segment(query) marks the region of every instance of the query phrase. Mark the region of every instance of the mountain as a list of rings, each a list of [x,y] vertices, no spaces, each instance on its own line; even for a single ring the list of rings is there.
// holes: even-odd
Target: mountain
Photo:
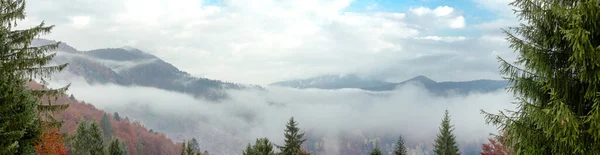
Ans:
[[[361,88],[376,87],[380,87],[392,84],[392,83],[375,80],[365,79],[353,74],[347,75],[327,75],[310,78],[306,79],[298,80],[294,80],[278,82],[271,84],[272,85],[282,86],[302,89],[305,88],[333,89],[350,88]]]
[[[110,123],[113,128],[113,134],[121,140],[125,142],[129,154],[139,154],[138,150],[142,151],[146,154],[179,154],[181,149],[181,143],[175,143],[169,138],[165,134],[156,132],[149,130],[145,127],[140,122],[129,120],[129,118],[125,116],[120,120],[115,120],[113,114],[108,114]],[[76,132],[77,126],[80,121],[84,120],[100,122],[102,116],[105,112],[96,108],[91,104],[76,100],[74,97],[68,97],[65,95],[61,95],[54,100],[43,100],[45,105],[49,101],[53,104],[70,104],[68,108],[61,112],[55,113],[55,118],[64,121],[60,131],[61,133],[65,133],[69,136],[73,136]],[[35,82],[31,82],[27,85],[33,89],[37,90],[44,89],[43,86]],[[143,144],[143,147],[139,148],[139,144]]]
[[[193,77],[188,73],[180,70],[171,64],[153,55],[131,47],[113,48],[107,48],[88,51],[80,51],[62,42],[56,50],[57,54],[52,63],[69,63],[66,70],[74,74],[83,77],[89,84],[103,84],[110,83],[127,86],[135,85],[151,87],[184,93],[197,97],[213,100],[224,99],[227,95],[225,90],[232,89],[261,88],[257,86],[238,84],[205,78]],[[48,44],[57,42],[43,39],[37,39],[31,44],[35,46]]]
[[[421,75],[415,77],[398,83],[388,82],[378,80],[363,78],[351,74],[349,75],[340,76],[332,75],[328,75],[305,79],[284,81],[273,83],[269,85],[297,88],[302,89],[307,88],[330,89],[355,88],[372,91],[391,91],[399,87],[409,84],[414,84],[421,85],[429,91],[436,94],[442,95],[446,95],[451,93],[466,94],[473,92],[489,92],[504,88],[508,85],[508,81],[504,80],[478,80],[454,82],[450,81],[446,82],[437,82],[425,76]]]

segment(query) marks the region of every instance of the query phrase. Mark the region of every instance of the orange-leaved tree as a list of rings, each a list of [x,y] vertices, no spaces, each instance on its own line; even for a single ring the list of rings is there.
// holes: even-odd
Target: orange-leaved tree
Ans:
[[[34,142],[34,148],[37,153],[41,155],[68,155],[68,153],[66,149],[63,137],[59,132],[57,128],[53,127],[48,127],[43,131],[42,135],[38,141]]]

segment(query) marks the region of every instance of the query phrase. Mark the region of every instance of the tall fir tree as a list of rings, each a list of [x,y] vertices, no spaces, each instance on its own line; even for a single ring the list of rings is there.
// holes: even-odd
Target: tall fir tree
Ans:
[[[509,4],[515,8],[515,14],[524,23],[517,27],[511,27],[504,31],[511,48],[519,54],[515,63],[511,63],[501,58],[497,58],[501,64],[501,74],[510,81],[509,91],[515,95],[517,108],[513,111],[501,111],[497,114],[493,114],[482,111],[486,116],[488,123],[495,125],[507,133],[506,147],[513,148],[512,153],[517,154],[597,154],[600,150],[600,27],[599,22],[600,16],[600,0],[546,0],[542,1],[516,0]]]
[[[192,138],[189,142],[189,143],[191,146],[194,152],[196,152],[200,153],[201,151],[201,149],[200,149],[198,141],[194,138]]]
[[[107,114],[108,113],[104,113],[102,117],[101,116],[100,126],[102,130],[104,137],[105,141],[107,142],[111,140],[113,135],[113,130],[112,125]]]
[[[274,148],[273,144],[266,138],[260,138],[256,140],[255,144],[251,146],[249,143],[246,149],[243,153],[243,155],[275,155]]]
[[[181,155],[187,155],[187,149],[185,139],[182,144],[182,146]]]
[[[123,154],[126,155],[128,155],[128,151],[126,143],[126,141],[121,141],[121,149],[123,150]]]
[[[102,155],[106,154],[105,146],[102,134],[100,130],[99,126],[96,122],[84,121],[82,120],[79,124],[76,133],[73,138],[71,146],[71,151],[73,154],[84,155]]]
[[[137,152],[139,155],[143,155],[144,153],[144,147],[145,147],[143,142],[141,138],[142,137],[138,137],[138,140],[136,144],[136,148]]]
[[[43,23],[28,29],[16,29],[17,21],[25,19],[25,0],[0,0],[0,92],[0,154],[33,154],[33,144],[41,135],[40,123],[44,122],[51,127],[58,127],[61,122],[56,120],[52,117],[51,112],[62,110],[67,108],[68,104],[57,105],[47,104],[41,104],[40,97],[54,97],[62,94],[67,90],[68,86],[58,89],[34,90],[30,90],[25,86],[26,82],[34,78],[48,78],[51,74],[62,70],[67,64],[55,66],[47,66],[48,62],[53,58],[55,54],[49,54],[48,51],[57,47],[59,43],[36,47],[29,46],[34,38],[38,36],[50,32],[53,26],[47,26]]]
[[[435,140],[434,149],[434,153],[438,155],[459,155],[460,153],[457,145],[455,139],[455,137],[452,132],[453,132],[453,125],[450,124],[450,117],[448,111],[449,110],[445,110],[444,118],[443,119],[440,128],[440,132],[437,136]]]
[[[375,148],[371,151],[369,155],[383,155],[382,151],[380,150],[379,146],[375,146]]]
[[[119,142],[118,138],[115,138],[110,142],[108,150],[109,155],[125,155],[125,153],[122,148],[120,141]]]
[[[185,149],[186,155],[195,155],[195,152],[192,145],[191,140],[187,142],[187,147]]]
[[[114,112],[114,116],[113,116],[116,121],[120,121],[121,119],[121,118],[117,112]]]
[[[295,122],[293,117],[291,117],[289,121],[286,125],[286,130],[285,128],[284,135],[285,139],[284,140],[285,144],[282,146],[277,146],[281,151],[281,153],[288,155],[293,155],[301,151],[301,146],[306,140],[307,139],[303,139],[303,137],[305,133],[299,133],[298,123],[296,121]]]
[[[394,150],[393,154],[396,155],[407,155],[407,150],[405,146],[403,137],[401,136],[399,136],[399,138],[397,142],[396,142],[394,146]]]

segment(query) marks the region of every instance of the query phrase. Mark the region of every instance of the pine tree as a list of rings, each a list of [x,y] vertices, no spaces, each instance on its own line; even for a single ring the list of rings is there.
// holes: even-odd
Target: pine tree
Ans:
[[[405,145],[404,146],[404,141],[402,136],[399,136],[399,138],[394,147],[394,151],[393,154],[396,155],[407,155],[407,151]]]
[[[194,155],[195,153],[195,152],[191,143],[191,141],[188,141],[186,149],[186,155]]]
[[[370,155],[383,155],[383,154],[378,146],[376,146],[370,153]]]
[[[434,148],[434,152],[438,155],[459,155],[460,153],[457,145],[455,139],[455,137],[452,132],[453,132],[453,125],[450,124],[450,120],[448,112],[446,109],[444,117],[441,124],[440,131],[440,132],[435,140]]]
[[[182,144],[182,148],[181,155],[187,155],[187,149],[185,139]]]
[[[292,155],[297,153],[301,151],[301,146],[306,140],[307,139],[303,139],[304,133],[297,133],[299,132],[299,128],[297,127],[298,123],[294,121],[295,120],[292,116],[286,126],[285,133],[284,131],[285,141],[284,139],[285,144],[282,146],[276,146],[282,151],[280,152],[284,154],[288,154]]]
[[[249,143],[246,149],[243,153],[243,155],[275,155],[273,144],[266,138],[260,138],[256,140],[255,144],[251,146]]]
[[[71,146],[71,150],[73,154],[90,155],[104,155],[106,152],[102,134],[98,125],[96,122],[81,121],[78,126],[76,133],[73,138]]]
[[[58,105],[46,104],[42,105],[39,99],[43,96],[48,97],[54,97],[63,93],[67,90],[68,86],[60,89],[38,90],[30,90],[24,84],[34,77],[43,79],[48,77],[53,73],[57,72],[63,69],[67,64],[55,66],[47,66],[48,62],[54,57],[54,54],[47,54],[48,51],[57,47],[59,43],[36,47],[30,46],[32,40],[37,36],[50,32],[53,26],[47,26],[43,23],[28,29],[20,30],[15,29],[17,22],[25,18],[25,4],[24,0],[0,0],[0,43],[0,85],[0,149],[0,154],[34,154],[33,144],[41,135],[40,123],[45,122],[51,127],[57,127],[61,123],[50,116],[51,112],[57,111],[68,108],[68,104]]]
[[[120,121],[121,119],[121,118],[117,112],[114,112],[114,118],[116,121]]]
[[[142,140],[139,136],[138,139],[138,140],[136,144],[136,148],[137,152],[139,155],[143,155],[144,154],[143,149],[144,151],[144,145]]]
[[[200,149],[198,141],[194,138],[193,137],[190,141],[191,146],[194,151],[195,152],[196,152],[200,153],[201,151],[201,149]]]
[[[101,126],[104,137],[104,138],[107,142],[111,139],[112,139],[113,134],[113,130],[112,125],[107,114],[105,112],[101,118],[100,125]]]
[[[128,155],[128,151],[126,143],[126,141],[122,141],[121,144],[121,150],[123,150],[123,154],[126,155]]]
[[[597,154],[600,150],[600,79],[600,26],[598,22],[600,18],[600,0],[546,0],[542,1],[516,0],[509,4],[516,7],[515,12],[518,17],[524,23],[517,27],[512,27],[504,31],[511,48],[519,54],[517,60],[514,64],[498,57],[501,67],[501,74],[510,81],[511,86],[507,89],[516,96],[516,111],[501,111],[497,114],[492,114],[482,111],[486,116],[488,123],[495,125],[507,133],[506,146],[513,149],[513,154]]]
[[[109,150],[109,155],[122,155],[126,154],[124,153],[121,145],[119,140],[117,138],[113,138],[115,139],[110,142],[108,152]]]

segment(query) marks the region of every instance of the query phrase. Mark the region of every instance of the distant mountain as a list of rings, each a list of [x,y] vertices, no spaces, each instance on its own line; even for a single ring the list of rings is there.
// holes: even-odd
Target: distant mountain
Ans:
[[[372,91],[391,91],[399,87],[409,84],[416,84],[421,85],[429,91],[436,94],[445,95],[450,93],[465,94],[472,92],[489,92],[504,88],[508,85],[508,81],[502,80],[479,80],[455,82],[437,82],[425,76],[421,75],[415,77],[398,83],[388,82],[365,78],[361,78],[355,75],[351,74],[349,75],[340,76],[334,75],[328,75],[305,79],[284,81],[273,83],[269,85],[288,87],[303,89],[306,88],[331,89],[355,88]]]
[[[83,77],[90,84],[101,83],[99,84],[112,83],[122,85],[137,85],[151,87],[185,93],[198,97],[214,100],[225,98],[227,95],[224,90],[230,89],[259,88],[259,86],[245,85],[204,78],[194,77],[188,73],[180,70],[172,65],[153,55],[131,47],[113,48],[98,49],[84,52],[78,50],[62,42],[57,50],[57,56],[53,59],[53,63],[69,63],[67,70],[70,72]],[[31,44],[36,46],[54,43],[54,41],[37,39]]]

